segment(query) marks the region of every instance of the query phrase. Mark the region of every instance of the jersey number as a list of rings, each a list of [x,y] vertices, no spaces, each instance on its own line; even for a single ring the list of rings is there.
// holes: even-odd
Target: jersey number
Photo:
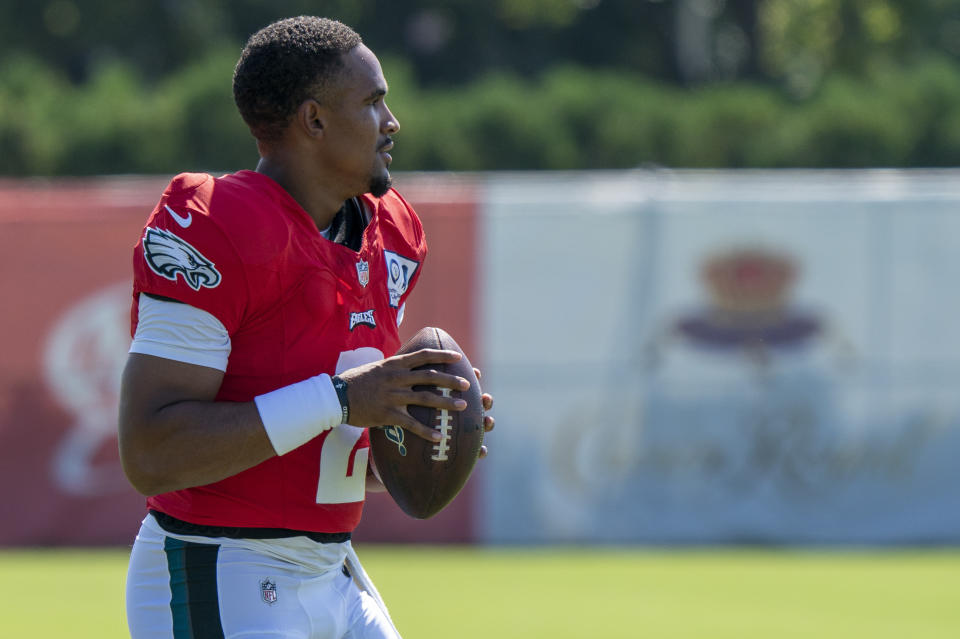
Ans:
[[[326,504],[349,503],[363,501],[365,494],[365,486],[369,452],[369,448],[354,449],[364,429],[346,424],[341,424],[329,432],[321,449],[320,467],[316,502]],[[336,367],[336,373],[358,366],[383,359],[385,355],[378,349],[367,346],[358,349],[341,352]],[[352,460],[352,473],[348,473]]]

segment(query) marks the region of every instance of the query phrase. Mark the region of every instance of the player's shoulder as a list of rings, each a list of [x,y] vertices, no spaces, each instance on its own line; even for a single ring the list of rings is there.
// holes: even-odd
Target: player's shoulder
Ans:
[[[241,171],[236,173],[215,177],[205,173],[183,173],[172,178],[153,216],[168,223],[177,222],[183,231],[187,228],[181,223],[188,220],[196,227],[196,233],[203,233],[203,228],[228,242],[240,253],[261,253],[267,245],[283,246],[291,231],[288,217],[283,212],[283,201],[275,191],[278,187],[266,177],[251,171]]]
[[[202,194],[211,189],[212,189],[214,178],[210,174],[202,173],[185,172],[177,175],[171,179],[164,192],[164,196],[190,196],[198,193]]]
[[[261,279],[269,276],[273,269],[259,267],[279,261],[291,233],[279,204],[272,202],[268,186],[266,192],[256,180],[236,174],[215,178],[207,174],[185,173],[173,178],[149,218],[134,252],[135,289],[182,301],[212,313],[231,331],[240,325],[246,301],[251,290],[262,291],[270,289]]]
[[[173,178],[164,192],[163,199],[168,205],[180,204],[221,223],[227,219],[230,225],[249,220],[243,218],[270,217],[269,212],[277,207],[271,205],[273,199],[270,190],[271,183],[265,177],[251,171],[241,171],[236,173],[215,177],[206,173],[181,173]]]

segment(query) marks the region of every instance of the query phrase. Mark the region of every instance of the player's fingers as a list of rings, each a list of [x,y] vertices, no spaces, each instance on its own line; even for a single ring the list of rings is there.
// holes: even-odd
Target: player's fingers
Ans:
[[[473,370],[478,381],[481,379],[482,375],[481,370],[473,366]]]
[[[485,416],[483,422],[485,432],[488,432],[494,429],[495,423],[495,419],[491,416]]]
[[[479,456],[480,460],[481,459],[486,457],[488,452],[486,446],[482,445],[480,449]]]
[[[449,396],[440,395],[430,391],[414,391],[407,395],[405,400],[406,404],[410,404],[439,409],[451,410],[458,412],[464,410],[467,406],[466,400]]]
[[[491,410],[493,406],[493,399],[490,394],[484,393],[482,396],[482,400],[483,410],[487,411]]]
[[[410,387],[419,385],[426,386],[431,386],[464,391],[469,389],[470,385],[469,381],[459,376],[430,369],[424,370],[410,371],[405,381],[404,385]]]
[[[413,368],[429,364],[453,363],[460,360],[462,356],[459,352],[447,350],[433,349],[423,349],[409,353],[395,356],[391,359],[406,368]]]
[[[428,441],[435,442],[440,440],[442,436],[440,432],[423,424],[408,414],[398,416],[395,421],[396,425],[419,437]]]

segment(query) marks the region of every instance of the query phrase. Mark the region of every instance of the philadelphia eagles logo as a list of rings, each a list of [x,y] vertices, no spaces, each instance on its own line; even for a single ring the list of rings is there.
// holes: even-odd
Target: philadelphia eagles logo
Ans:
[[[175,282],[178,272],[193,290],[197,291],[202,287],[214,288],[219,285],[221,278],[213,263],[191,245],[169,231],[148,227],[142,241],[145,259],[152,271],[165,278]]]

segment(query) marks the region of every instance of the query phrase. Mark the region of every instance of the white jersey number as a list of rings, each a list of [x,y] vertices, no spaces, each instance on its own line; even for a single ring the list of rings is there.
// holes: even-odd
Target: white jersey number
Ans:
[[[316,502],[327,504],[348,503],[363,501],[365,494],[365,484],[368,462],[369,448],[354,451],[354,447],[365,429],[346,424],[342,424],[331,430],[324,441],[321,451],[320,467]],[[378,349],[370,347],[341,352],[336,367],[336,373],[361,365],[384,359],[383,353]],[[348,473],[352,459],[352,472]]]

